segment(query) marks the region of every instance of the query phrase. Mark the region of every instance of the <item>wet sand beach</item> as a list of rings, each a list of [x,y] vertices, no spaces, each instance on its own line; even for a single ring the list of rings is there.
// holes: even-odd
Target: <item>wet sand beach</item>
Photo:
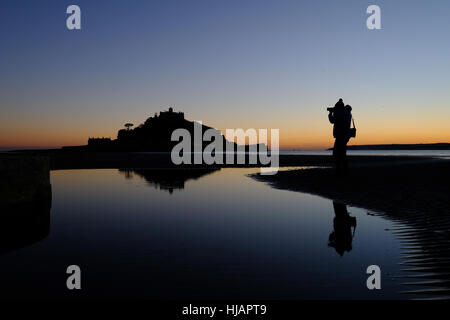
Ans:
[[[317,168],[305,170],[292,170],[284,171],[272,176],[254,175],[256,179],[264,181],[277,188],[304,192],[318,195],[332,199],[344,201],[349,204],[381,211],[387,211],[398,216],[408,215],[415,212],[425,213],[434,216],[441,216],[450,213],[450,201],[448,196],[450,192],[450,161],[439,159],[422,159],[412,158],[408,160],[401,157],[396,158],[389,161],[388,157],[383,157],[379,161],[373,162],[369,159],[357,162],[350,170],[348,175],[343,177],[337,176],[332,168]]]
[[[255,179],[265,182],[276,188],[313,194],[339,201],[349,205],[369,209],[371,214],[381,215],[394,221],[398,221],[403,226],[392,230],[401,240],[403,253],[402,260],[404,270],[408,272],[404,282],[410,290],[405,290],[406,293],[423,293],[428,295],[432,298],[448,298],[450,294],[450,172],[450,160],[441,159],[423,158],[405,162],[398,159],[390,162],[377,162],[355,163],[350,156],[350,161],[353,165],[348,175],[344,177],[336,176],[332,168],[320,168],[284,171],[272,176],[252,175]],[[430,288],[418,291],[414,287],[419,285]]]

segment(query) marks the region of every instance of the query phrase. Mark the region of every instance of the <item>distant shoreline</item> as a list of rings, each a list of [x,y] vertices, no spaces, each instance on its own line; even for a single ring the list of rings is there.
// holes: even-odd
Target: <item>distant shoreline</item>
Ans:
[[[348,150],[393,150],[397,151],[406,150],[435,150],[437,151],[450,150],[450,143],[434,143],[432,144],[390,144],[368,145],[354,145],[348,146]],[[330,148],[326,150],[333,150]]]
[[[170,153],[128,152],[92,152],[72,150],[73,151],[64,151],[56,149],[54,150],[34,150],[6,153],[4,154],[19,154],[27,156],[43,156],[49,158],[51,170],[70,169],[99,169],[122,168],[212,168],[239,167],[261,167],[261,164],[251,164],[241,165],[237,164],[227,165],[185,165],[177,166],[172,163]],[[279,159],[279,167],[308,166],[317,166],[324,167],[333,165],[333,159],[330,154],[280,154]],[[394,162],[399,163],[407,163],[421,161],[428,157],[418,156],[401,156],[355,155],[348,156],[352,164],[358,166],[364,166],[373,163],[381,165]]]

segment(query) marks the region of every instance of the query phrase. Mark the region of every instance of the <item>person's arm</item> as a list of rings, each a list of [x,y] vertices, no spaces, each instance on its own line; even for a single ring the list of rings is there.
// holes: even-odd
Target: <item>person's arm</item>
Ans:
[[[332,112],[329,112],[328,117],[328,118],[330,122],[330,123],[334,124],[334,116]]]

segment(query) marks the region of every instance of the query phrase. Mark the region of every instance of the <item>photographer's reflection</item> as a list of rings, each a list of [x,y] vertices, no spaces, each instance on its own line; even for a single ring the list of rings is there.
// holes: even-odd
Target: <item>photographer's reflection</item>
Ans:
[[[352,242],[355,232],[357,223],[355,217],[350,216],[347,210],[347,206],[345,204],[334,201],[333,200],[333,204],[335,216],[333,221],[333,225],[334,229],[329,238],[328,246],[335,248],[336,252],[342,257],[346,250],[349,253],[352,249]]]

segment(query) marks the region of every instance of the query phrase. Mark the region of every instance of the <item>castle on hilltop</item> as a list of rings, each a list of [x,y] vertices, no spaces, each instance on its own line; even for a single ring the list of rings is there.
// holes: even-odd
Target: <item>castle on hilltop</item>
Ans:
[[[184,120],[184,112],[174,112],[172,107],[170,107],[168,111],[161,111],[159,115],[159,120],[160,119],[177,120]],[[156,114],[155,113],[155,118],[158,118],[158,115]]]
[[[103,138],[89,138],[87,146],[81,146],[81,148],[85,148],[90,151],[136,152],[171,152],[175,146],[180,142],[178,141],[172,141],[172,134],[175,130],[180,129],[186,130],[190,133],[191,145],[196,145],[195,136],[195,122],[185,119],[184,112],[175,112],[171,106],[168,110],[162,111],[155,115],[147,118],[144,123],[135,126],[131,123],[125,123],[123,129],[118,130],[117,135],[117,139]],[[234,141],[229,142],[216,128],[223,140],[223,147],[228,149],[231,143],[233,150],[238,146]],[[202,139],[200,143],[202,150],[211,143]],[[201,133],[212,128],[201,123]]]
[[[89,138],[88,143],[88,148],[92,150],[102,150],[107,149],[117,151],[169,151],[173,144],[171,140],[171,133],[178,128],[185,128],[192,132],[193,128],[193,123],[185,119],[184,112],[176,112],[171,106],[168,110],[162,111],[155,115],[147,118],[145,122],[135,127],[132,123],[128,123],[124,124],[125,128],[118,131],[117,135],[117,139],[113,140],[109,138]]]

